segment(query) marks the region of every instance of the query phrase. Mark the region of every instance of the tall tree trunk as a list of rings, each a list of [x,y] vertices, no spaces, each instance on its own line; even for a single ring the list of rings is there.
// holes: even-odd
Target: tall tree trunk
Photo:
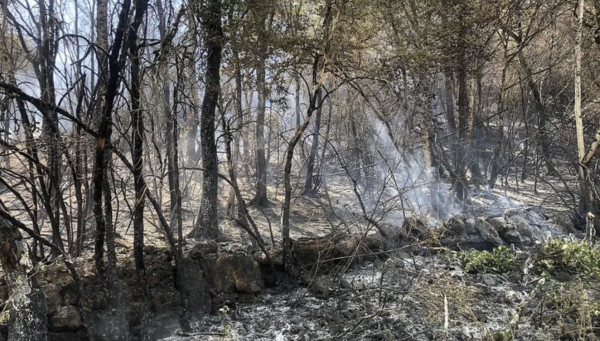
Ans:
[[[233,51],[233,57],[235,65],[235,81],[236,85],[234,103],[235,117],[234,121],[236,134],[233,138],[233,153],[231,162],[232,172],[237,179],[238,173],[238,165],[240,154],[240,144],[242,129],[244,124],[242,108],[242,77],[238,51]],[[227,214],[229,218],[234,218],[234,210],[236,199],[235,189],[232,187],[230,190],[227,203]],[[242,215],[239,201],[238,203],[237,208],[237,217],[241,219]]]
[[[257,179],[256,194],[253,200],[253,203],[259,206],[264,207],[269,205],[267,194],[267,175],[266,170],[267,168],[265,152],[265,135],[264,137],[266,102],[267,93],[266,80],[266,72],[265,68],[266,60],[266,51],[262,50],[260,60],[256,70],[257,80],[256,79],[258,97],[256,123],[256,165]],[[266,50],[266,42],[262,42],[262,45],[264,45]]]
[[[53,238],[53,243],[59,246],[60,250],[64,250],[60,229],[60,211],[61,203],[60,180],[60,166],[61,160],[59,150],[59,146],[58,113],[52,110],[44,110],[43,114],[44,120],[42,129],[48,150],[49,178],[49,192],[52,210],[48,211],[52,228]],[[56,19],[54,1],[47,1],[38,1],[40,19],[40,23],[42,27],[42,41],[36,63],[39,68],[38,78],[40,86],[42,100],[52,105],[56,104],[54,80],[55,58],[56,58],[55,43]],[[58,256],[56,250],[53,250],[53,255]]]
[[[546,121],[547,121],[546,107],[542,99],[542,95],[538,85],[533,78],[533,72],[521,50],[518,54],[520,63],[527,79],[527,83],[533,96],[536,106],[538,122],[538,137],[541,150],[542,158],[546,166],[548,174],[552,175],[556,174],[556,170],[551,160],[550,145],[550,138]]]
[[[505,46],[504,58],[505,56],[505,64],[502,71],[501,80],[497,103],[498,117],[498,125],[497,129],[496,140],[492,157],[492,162],[490,176],[488,183],[488,187],[491,191],[496,183],[500,170],[500,160],[502,160],[502,156],[504,137],[504,103],[507,73],[509,62],[506,60],[507,56],[507,49]]]
[[[458,138],[457,133],[456,110],[455,95],[453,77],[451,71],[447,70],[444,76],[444,106],[450,143],[450,148],[452,156],[452,163],[454,167],[458,167],[457,150],[457,142]]]
[[[221,23],[221,0],[208,0],[202,12],[204,16],[203,25],[206,36],[207,56],[207,65],[205,78],[206,86],[202,106],[201,129],[202,141],[201,145],[204,176],[200,210],[193,234],[197,238],[218,239],[220,235],[217,216],[218,202],[217,198],[218,192],[218,167],[217,148],[215,138],[215,116],[220,89],[220,69],[222,52],[223,34]]]
[[[458,139],[456,156],[457,160],[457,164],[455,172],[458,178],[454,180],[454,188],[457,198],[462,201],[466,200],[468,195],[467,193],[466,170],[468,155],[468,144],[469,146],[468,136],[469,126],[468,128],[469,114],[468,76],[466,66],[463,61],[457,76],[459,90],[458,88]]]
[[[294,276],[298,276],[299,274],[293,263],[290,235],[290,209],[292,193],[291,177],[292,164],[295,148],[302,137],[311,120],[312,115],[317,105],[317,98],[322,86],[323,79],[321,78],[326,66],[326,62],[329,50],[333,27],[333,15],[332,10],[333,4],[333,0],[327,0],[325,6],[325,12],[323,24],[324,33],[323,31],[324,44],[323,55],[319,53],[315,55],[312,67],[312,86],[305,120],[301,126],[297,129],[289,142],[285,152],[286,158],[284,166],[284,186],[285,190],[281,213],[282,256],[284,266],[287,272]]]
[[[142,341],[149,341],[148,326],[150,318],[151,306],[151,298],[147,282],[146,271],[143,252],[144,246],[144,230],[145,186],[143,182],[143,155],[144,135],[143,110],[140,103],[142,79],[140,63],[140,54],[141,50],[138,45],[138,37],[137,30],[140,25],[148,6],[148,0],[138,0],[136,3],[136,9],[134,21],[130,28],[128,37],[129,41],[129,48],[131,75],[131,112],[132,134],[132,153],[135,199],[133,214],[134,242],[134,258],[138,282],[140,288],[142,293],[142,310],[141,335]]]
[[[592,240],[594,224],[594,218],[598,213],[596,199],[594,193],[594,187],[589,168],[589,162],[586,163],[586,153],[584,137],[584,132],[582,112],[581,66],[582,56],[582,35],[584,8],[584,0],[578,0],[577,11],[577,23],[575,47],[575,56],[576,62],[574,71],[575,75],[574,89],[575,95],[574,112],[576,127],[577,146],[578,156],[578,174],[580,189],[580,193],[579,214],[586,217],[587,221],[586,228],[586,239],[589,245],[592,246]]]
[[[2,247],[0,251],[0,260],[6,281],[11,302],[9,310],[10,318],[8,340],[15,341],[44,341],[48,339],[46,304],[43,292],[40,287],[37,279],[38,275],[33,266],[29,250],[18,229],[3,218],[0,218],[0,243]]]
[[[119,279],[116,273],[117,260],[114,239],[114,227],[112,223],[112,205],[111,182],[108,174],[112,153],[112,112],[117,94],[122,73],[122,57],[120,53],[123,45],[126,27],[131,4],[131,0],[125,0],[122,5],[119,16],[115,37],[107,61],[101,58],[99,63],[101,69],[98,87],[98,110],[101,114],[101,119],[99,127],[95,155],[95,167],[93,176],[94,192],[94,213],[96,224],[95,257],[97,271],[107,292],[107,306],[105,319],[111,321],[111,334],[112,340],[120,341],[128,339],[129,329],[123,306],[122,293]],[[97,29],[99,38],[107,35],[107,2],[103,0],[98,0]],[[103,244],[106,243],[108,260],[108,267],[104,262]],[[106,46],[106,40],[100,40],[99,44]],[[104,211],[101,203],[104,196]],[[108,48],[102,50],[108,51]]]
[[[307,162],[307,167],[303,195],[312,195],[316,194],[313,190],[313,174],[315,166],[315,162],[318,150],[319,141],[319,137],[321,122],[322,115],[323,99],[322,89],[318,91],[317,98],[317,106],[313,132],[312,137],[312,143],[310,153]]]

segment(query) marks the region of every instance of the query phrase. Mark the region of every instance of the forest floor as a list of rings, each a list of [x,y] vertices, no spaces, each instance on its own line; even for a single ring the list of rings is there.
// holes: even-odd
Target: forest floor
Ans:
[[[307,287],[285,285],[267,289],[257,295],[234,295],[235,303],[228,313],[207,317],[196,336],[173,336],[163,341],[206,340],[498,340],[573,340],[594,339],[589,335],[579,338],[590,328],[597,327],[600,305],[594,285],[570,279],[560,282],[523,274],[465,273],[454,252],[417,252],[401,249],[380,260],[360,262],[330,283],[328,295],[316,294]],[[445,218],[461,211],[474,216],[491,216],[508,209],[537,209],[557,238],[575,232],[571,227],[565,193],[575,185],[574,178],[549,180],[530,178],[525,181],[507,180],[493,191],[472,188],[471,206],[459,208],[451,201],[443,202]],[[340,228],[355,234],[367,233],[359,199],[347,177],[329,178],[327,185],[320,188],[318,196],[299,196],[303,179],[294,179],[295,188],[291,208],[291,235],[293,239],[304,237],[320,237]],[[381,222],[400,226],[404,217],[414,215],[426,218],[433,229],[442,222],[437,213],[423,208],[428,206],[432,187],[427,183],[414,184],[400,195],[398,189],[358,192],[368,215]],[[264,208],[250,207],[250,212],[267,244],[280,241],[279,212],[283,198],[283,189],[281,185],[268,187],[271,206]],[[219,211],[220,227],[227,240],[219,244],[222,249],[246,249],[243,234],[235,221],[227,220],[225,211],[228,188],[222,185]],[[184,177],[184,235],[192,231],[201,190],[199,178]],[[121,193],[121,205],[115,217],[120,244],[132,245],[133,237],[126,197],[131,197],[131,193]],[[161,247],[166,246],[152,209],[147,207],[146,244]],[[437,188],[439,198],[446,199],[450,197],[448,185],[440,184]],[[243,194],[248,202],[253,193],[248,181],[244,181]],[[168,207],[168,192],[155,194],[164,208]],[[518,251],[525,258],[531,251]],[[5,202],[10,203],[10,194],[5,194]],[[558,293],[551,297],[544,293]]]
[[[330,290],[325,296],[306,287],[284,286],[268,289],[259,295],[239,295],[233,308],[228,313],[209,317],[201,327],[202,332],[194,336],[173,336],[162,341],[205,340],[462,340],[593,340],[595,336],[588,332],[597,327],[600,303],[597,285],[568,276],[559,280],[527,274],[527,269],[511,273],[466,273],[453,251],[435,252],[401,249],[390,253],[387,258],[361,262],[328,284]],[[491,216],[508,209],[537,209],[554,237],[565,237],[571,232],[582,238],[571,226],[567,207],[562,198],[567,182],[555,179],[551,182],[529,179],[525,181],[507,181],[508,186],[498,188],[491,192],[473,189],[472,204],[467,211],[476,216]],[[318,197],[294,197],[292,204],[291,233],[293,238],[322,236],[339,227],[362,233],[361,208],[349,182],[342,179],[323,189]],[[414,194],[409,209],[392,200],[394,195],[387,192],[367,195],[363,198],[370,213],[383,222],[400,225],[404,214],[425,216],[433,227],[442,221],[429,211],[419,212],[419,194]],[[250,212],[259,225],[261,233],[268,241],[272,229],[275,241],[279,240],[279,211],[282,191],[270,187],[271,206],[266,209],[251,208]],[[233,222],[224,222],[221,228],[231,237],[230,246],[241,241],[239,230]],[[531,258],[541,246],[537,245],[530,250],[517,250],[518,258]]]

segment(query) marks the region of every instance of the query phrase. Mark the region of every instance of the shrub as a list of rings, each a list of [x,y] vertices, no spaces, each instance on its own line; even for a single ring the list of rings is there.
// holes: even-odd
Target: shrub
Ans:
[[[505,247],[501,246],[494,249],[491,253],[487,251],[477,251],[475,250],[462,252],[458,254],[458,258],[466,272],[471,273],[504,273],[517,270],[519,269],[519,264],[515,252]]]
[[[546,276],[550,275],[553,276],[561,272],[566,272],[571,275],[576,275],[581,278],[594,279],[600,279],[600,250],[590,248],[585,242],[573,242],[562,240],[553,240],[544,246],[537,258],[537,266],[538,272]]]

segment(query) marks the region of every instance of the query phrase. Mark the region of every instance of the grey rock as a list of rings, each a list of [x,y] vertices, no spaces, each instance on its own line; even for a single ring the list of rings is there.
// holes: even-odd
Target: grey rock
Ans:
[[[50,321],[50,325],[53,330],[58,331],[75,331],[83,326],[82,319],[79,311],[76,307],[72,306],[62,306],[51,316]]]
[[[465,234],[467,229],[463,218],[462,215],[458,215],[452,217],[447,221],[446,226],[449,232],[454,236],[459,236]]]
[[[507,226],[509,223],[507,220],[502,217],[495,217],[488,220],[488,221],[496,230],[499,233],[509,228],[511,227]]]
[[[206,258],[207,255],[217,253],[218,251],[218,245],[216,241],[212,240],[201,240],[195,244],[189,252],[189,258],[196,260]]]
[[[54,284],[48,284],[43,286],[43,290],[44,294],[46,300],[47,314],[52,314],[57,311],[59,307],[63,305],[63,299],[60,294],[60,289],[58,285]]]
[[[333,283],[329,277],[323,276],[318,276],[310,282],[308,289],[309,292],[315,295],[323,296],[327,296],[332,291]]]
[[[489,223],[481,218],[476,221],[475,226],[477,230],[483,241],[491,243],[494,246],[500,246],[505,244],[494,227]]]
[[[206,278],[208,279],[211,289],[218,293],[232,293],[237,292],[250,294],[259,292],[263,289],[264,283],[260,266],[252,257],[244,253],[220,253],[213,264],[204,264],[207,274]]]

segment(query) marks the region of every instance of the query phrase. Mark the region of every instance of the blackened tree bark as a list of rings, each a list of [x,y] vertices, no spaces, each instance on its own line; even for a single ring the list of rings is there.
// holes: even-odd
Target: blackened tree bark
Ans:
[[[240,148],[241,132],[244,123],[244,119],[242,109],[242,77],[239,57],[239,53],[236,49],[233,53],[233,57],[235,65],[235,78],[236,86],[234,103],[235,119],[234,118],[236,134],[237,136],[233,137],[234,143],[231,164],[233,174],[237,179],[238,171],[238,162],[240,155]],[[228,218],[234,218],[234,210],[236,199],[235,189],[232,187],[230,190],[227,203],[227,212]],[[243,215],[240,207],[240,203],[238,201],[237,210],[237,218],[241,219]]]
[[[37,281],[37,275],[33,266],[30,252],[17,227],[11,224],[3,218],[0,218],[0,243],[2,247],[0,251],[0,259],[8,287],[9,301],[8,300],[10,319],[8,339],[16,341],[47,341],[47,326],[46,307],[44,295]]]
[[[112,111],[122,75],[122,57],[120,53],[124,43],[124,38],[131,4],[131,0],[125,0],[121,8],[115,36],[106,65],[100,66],[101,70],[105,68],[108,72],[100,74],[106,76],[99,78],[98,91],[106,89],[105,93],[97,93],[99,100],[97,111],[101,113],[101,119],[97,135],[97,142],[95,154],[95,167],[93,176],[94,194],[94,214],[96,223],[95,258],[97,270],[107,291],[107,317],[111,322],[111,336],[114,341],[126,340],[130,331],[122,304],[119,278],[116,273],[117,260],[114,239],[114,232],[112,222],[112,205],[111,184],[108,174],[112,153]],[[107,33],[106,1],[99,0],[98,5],[98,37]],[[103,252],[104,243],[106,243],[108,260],[108,266],[104,263]],[[104,60],[100,59],[101,65]]]
[[[538,123],[538,137],[541,150],[541,155],[547,169],[548,175],[555,175],[557,172],[552,162],[550,148],[551,143],[547,123],[547,119],[546,106],[543,100],[541,91],[533,76],[533,70],[523,55],[522,51],[519,51],[518,55],[520,63],[527,79],[527,83],[533,96],[537,113]]]
[[[256,73],[257,75],[257,88],[258,98],[256,122],[256,161],[257,181],[256,194],[253,203],[259,206],[268,206],[267,190],[266,183],[267,176],[266,171],[265,140],[264,134],[265,120],[266,98],[267,91],[265,79],[266,78],[265,63],[266,57],[262,56],[258,58],[261,61],[257,67]]]
[[[312,141],[311,148],[307,162],[307,167],[303,195],[313,195],[317,193],[314,189],[314,183],[313,174],[315,167],[315,162],[318,151],[319,143],[319,138],[321,122],[322,115],[323,99],[322,89],[318,91],[317,99],[318,107],[316,111],[316,115],[315,119],[314,128],[312,136]]]
[[[45,2],[47,1],[38,1],[40,16],[40,24],[42,28],[42,40],[37,57],[38,75],[37,74],[40,85],[42,100],[47,103],[56,104],[54,80],[54,74],[56,54],[56,46],[55,37],[57,29],[55,6],[54,1]],[[48,151],[50,198],[52,202],[52,210],[47,212],[51,219],[51,224],[53,235],[53,242],[63,250],[64,248],[60,231],[60,209],[61,205],[60,178],[60,166],[61,160],[59,152],[59,145],[58,114],[52,110],[46,110],[43,114],[44,118],[43,131],[46,140]],[[54,256],[59,256],[54,249],[53,251]]]
[[[497,133],[495,137],[496,141],[492,158],[490,177],[488,181],[488,188],[493,190],[500,172],[500,161],[502,160],[502,156],[504,140],[504,113],[507,71],[510,61],[507,57],[508,51],[506,43],[504,46],[504,55],[505,63],[502,72],[501,80],[497,103],[498,109],[498,122]]]
[[[142,293],[142,309],[143,315],[140,329],[142,333],[141,337],[143,341],[150,340],[147,327],[149,322],[151,307],[151,298],[147,282],[143,252],[144,246],[144,214],[145,202],[144,193],[146,189],[143,180],[143,158],[144,134],[143,111],[140,101],[141,95],[141,83],[142,79],[140,61],[140,54],[141,50],[138,45],[138,36],[137,31],[142,22],[148,6],[148,0],[138,0],[136,3],[136,10],[134,20],[129,29],[128,40],[130,61],[131,83],[131,111],[132,133],[132,152],[135,200],[135,205],[133,211],[134,245],[134,258],[138,282]]]
[[[256,126],[255,136],[256,140],[256,164],[257,180],[256,193],[252,203],[264,207],[269,205],[267,194],[267,161],[265,153],[265,138],[264,134],[265,124],[266,100],[267,100],[268,88],[266,84],[266,64],[268,56],[268,30],[267,28],[270,24],[267,19],[269,18],[269,9],[268,2],[264,2],[260,6],[255,4],[258,20],[258,52],[256,68],[256,80],[258,103],[257,103]]]
[[[460,65],[457,76],[458,84],[458,131],[457,158],[456,172],[457,178],[453,179],[454,183],[453,185],[457,198],[462,201],[466,200],[467,198],[466,170],[468,157],[468,125],[469,109],[468,86],[468,75],[466,65],[466,61],[463,60]]]
[[[291,177],[292,164],[295,148],[310,123],[312,115],[317,106],[317,101],[323,82],[322,76],[326,66],[326,58],[329,52],[330,46],[330,40],[332,36],[333,10],[333,0],[326,0],[323,25],[323,30],[324,48],[322,53],[316,52],[313,62],[312,69],[312,86],[305,120],[302,125],[297,128],[294,134],[289,142],[285,153],[286,157],[284,167],[284,184],[285,192],[281,212],[281,226],[283,262],[286,270],[289,274],[295,277],[299,275],[298,270],[294,267],[289,231],[290,233],[290,209],[292,193]]]
[[[221,22],[221,0],[208,0],[202,9],[203,23],[205,34],[205,43],[207,47],[207,63],[205,79],[206,85],[202,106],[201,129],[202,140],[201,145],[203,170],[204,172],[200,211],[192,235],[197,238],[218,239],[220,234],[217,217],[218,202],[217,198],[218,192],[218,167],[217,148],[215,138],[215,116],[220,89],[220,68],[222,55],[223,33]]]

